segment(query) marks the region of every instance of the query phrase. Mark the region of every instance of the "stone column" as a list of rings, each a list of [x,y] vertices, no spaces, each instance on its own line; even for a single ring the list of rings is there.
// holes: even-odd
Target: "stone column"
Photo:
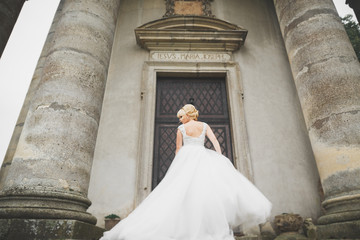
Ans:
[[[0,53],[0,58],[7,43],[9,37],[15,24],[19,14],[25,1],[26,0],[4,0],[0,1]]]
[[[334,6],[332,0],[324,0],[320,1],[314,0],[304,1],[274,0],[276,10],[292,71],[307,127],[325,195],[325,200],[322,204],[326,210],[326,214],[317,220],[320,238],[352,238],[360,236],[360,120],[360,66],[349,40]]]
[[[59,227],[63,230],[60,238],[90,238],[89,235],[73,235],[79,231],[76,226],[69,227],[69,220],[77,220],[84,224],[95,224],[97,219],[85,211],[91,204],[87,197],[88,187],[92,162],[111,52],[120,0],[106,0],[102,1],[92,0],[85,1],[65,0],[43,68],[40,81],[31,103],[15,153],[0,196],[0,219],[13,219],[7,222],[7,230],[11,232],[13,238],[21,239],[21,235],[16,235],[18,231],[41,238],[59,238]],[[6,225],[3,220],[0,228],[0,232],[6,233]],[[92,234],[89,230],[83,233]],[[71,227],[74,231],[68,231]]]
[[[22,131],[25,120],[28,113],[29,108],[31,100],[33,97],[39,83],[44,65],[48,52],[50,46],[53,39],[54,32],[61,13],[64,0],[62,0],[60,3],[56,12],[51,26],[46,40],[40,56],[26,96],[21,110],[14,129],[13,134],[11,139],[0,170],[0,190],[2,189],[9,169],[11,165],[12,160],[16,150],[20,135]]]

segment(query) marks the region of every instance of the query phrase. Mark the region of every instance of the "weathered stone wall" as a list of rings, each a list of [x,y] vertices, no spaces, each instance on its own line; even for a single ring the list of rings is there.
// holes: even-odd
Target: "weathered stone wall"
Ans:
[[[234,53],[235,60],[239,63],[244,92],[245,116],[249,138],[250,155],[253,165],[255,183],[274,204],[273,215],[288,212],[298,213],[305,217],[318,217],[320,210],[318,187],[319,179],[298,97],[273,4],[269,1],[255,0],[224,0],[212,2],[212,12],[219,18],[241,26],[249,31],[245,44],[240,50]],[[93,203],[89,211],[98,218],[98,225],[103,225],[103,216],[114,213],[123,217],[132,211],[135,206],[137,163],[139,148],[140,111],[143,62],[149,59],[149,53],[136,45],[134,29],[150,21],[161,18],[165,12],[164,0],[139,1],[123,0],[121,4],[104,99],[89,190],[89,197]]]
[[[244,85],[244,98],[245,116],[249,139],[250,153],[253,164],[255,183],[273,203],[273,214],[277,215],[285,212],[298,213],[305,217],[317,217],[320,211],[320,203],[318,191],[319,179],[298,97],[291,73],[287,55],[273,4],[268,1],[227,1],[214,1],[214,8],[213,13],[218,17],[244,27],[249,31],[245,44],[235,55],[235,60],[239,62],[242,80]]]
[[[163,0],[149,1],[141,1],[125,0],[120,2],[120,9],[113,47],[103,105],[92,170],[89,191],[89,197],[92,201],[92,205],[88,211],[98,218],[98,225],[104,226],[104,216],[113,213],[120,215],[123,217],[128,214],[134,209],[135,203],[135,193],[137,156],[139,150],[139,134],[141,95],[141,83],[143,62],[148,59],[148,52],[136,45],[134,29],[142,24],[161,17],[165,11],[165,5]]]

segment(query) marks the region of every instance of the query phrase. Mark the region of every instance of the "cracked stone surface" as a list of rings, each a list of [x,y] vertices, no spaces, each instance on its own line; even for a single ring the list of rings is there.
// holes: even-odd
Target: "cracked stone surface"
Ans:
[[[360,169],[360,80],[360,66],[332,1],[296,1],[274,0],[277,13],[293,74],[310,139],[325,194],[324,208],[329,212],[338,212],[342,217],[325,216],[321,222],[328,223],[355,219],[346,211],[358,211],[360,207],[360,184],[357,180]]]
[[[61,15],[56,14],[56,27],[51,34],[52,41],[44,53],[46,60],[41,61],[42,71],[35,87],[29,108],[5,183],[0,194],[0,217],[12,217],[20,216],[30,218],[49,218],[57,215],[64,219],[76,219],[93,224],[97,222],[95,218],[85,211],[91,203],[87,198],[87,194],[92,163],[103,98],[119,5],[119,0],[97,1],[90,0],[85,2],[71,1],[62,1]],[[58,203],[58,207],[52,207],[53,203]],[[28,201],[23,201],[24,196]]]

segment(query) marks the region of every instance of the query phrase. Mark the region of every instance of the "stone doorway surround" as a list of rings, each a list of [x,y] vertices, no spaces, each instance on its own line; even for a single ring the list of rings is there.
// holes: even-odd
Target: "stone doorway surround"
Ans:
[[[151,191],[153,162],[155,116],[156,98],[156,85],[158,76],[185,77],[198,77],[215,76],[224,77],[227,85],[227,93],[230,116],[230,123],[232,139],[233,158],[235,167],[246,176],[249,180],[253,181],[253,174],[249,151],[243,104],[243,91],[239,64],[233,61],[232,52],[238,50],[244,43],[247,34],[247,30],[235,25],[213,17],[195,16],[177,16],[157,20],[147,23],[135,29],[136,40],[139,46],[149,51],[149,58],[143,65],[141,97],[141,116],[137,163],[137,177],[135,202],[137,206]]]
[[[155,118],[156,90],[157,76],[197,77],[216,76],[226,77],[227,93],[230,116],[230,123],[232,135],[234,166],[249,179],[253,181],[253,174],[251,161],[249,151],[243,104],[243,92],[239,65],[231,60],[232,58],[231,53],[205,52],[160,52],[154,51],[150,53],[150,60],[144,63],[143,71],[141,97],[142,101],[138,157],[138,163],[136,201],[137,206],[151,191],[153,159],[154,134]]]

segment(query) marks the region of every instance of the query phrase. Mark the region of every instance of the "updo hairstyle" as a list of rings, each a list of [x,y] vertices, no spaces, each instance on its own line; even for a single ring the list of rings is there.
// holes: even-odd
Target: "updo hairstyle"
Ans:
[[[177,116],[179,118],[183,115],[187,115],[190,119],[195,120],[197,120],[199,115],[198,110],[191,104],[187,104],[184,106],[178,111]]]

